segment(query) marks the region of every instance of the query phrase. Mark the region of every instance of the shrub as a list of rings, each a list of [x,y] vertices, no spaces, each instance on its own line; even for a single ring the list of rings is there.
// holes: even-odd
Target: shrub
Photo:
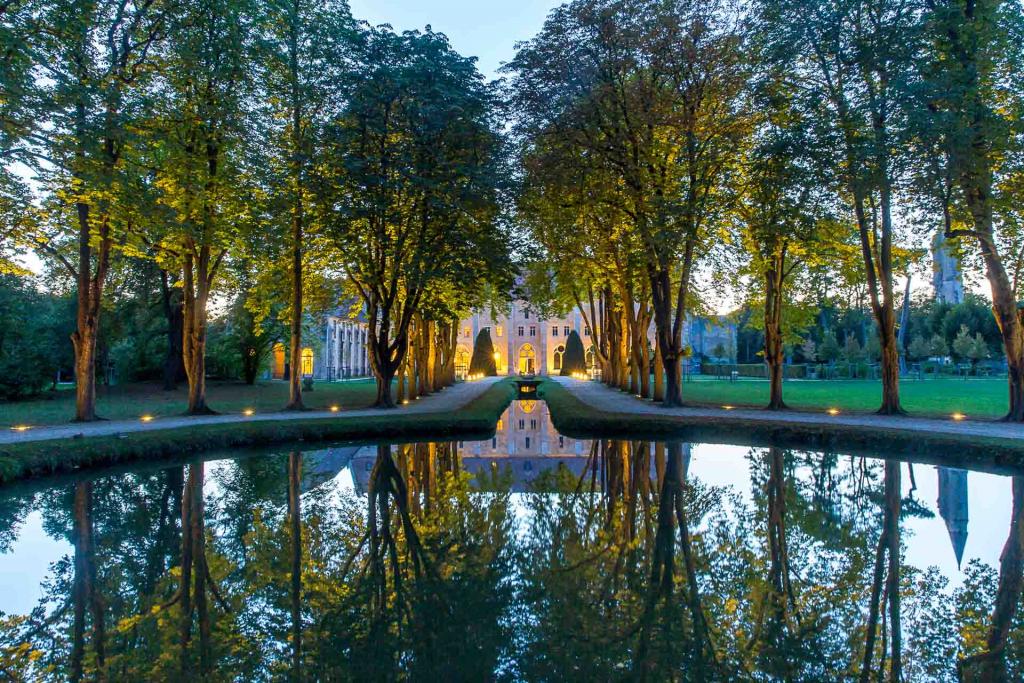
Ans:
[[[474,343],[474,347],[469,369],[469,373],[473,375],[496,376],[497,372],[493,345],[488,329],[482,329],[478,334]]]
[[[561,374],[563,376],[569,376],[575,373],[586,372],[586,364],[585,351],[581,340],[577,332],[573,329],[568,338],[565,347],[565,351],[563,356]]]

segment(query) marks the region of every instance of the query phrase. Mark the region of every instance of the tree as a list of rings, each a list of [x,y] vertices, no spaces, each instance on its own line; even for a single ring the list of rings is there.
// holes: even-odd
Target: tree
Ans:
[[[839,345],[836,336],[834,332],[828,331],[825,335],[819,348],[819,354],[820,359],[827,363],[831,363],[835,361],[840,357],[842,350]]]
[[[1020,201],[1011,188],[1022,141],[1019,130],[1022,83],[1020,79],[1022,12],[1020,2],[975,2],[968,0],[938,0],[927,3],[926,27],[931,46],[920,64],[924,83],[918,103],[917,131],[933,155],[932,164],[925,166],[926,181],[943,210],[945,238],[974,241],[983,260],[992,295],[993,307],[1008,362],[1009,406],[1006,420],[1024,422],[1024,312],[1018,305],[1021,284],[1017,276],[1021,231],[1012,206]]]
[[[949,348],[944,338],[938,334],[934,334],[929,343],[929,351],[930,355],[942,358],[946,357],[949,353]]]
[[[161,79],[150,156],[159,163],[156,184],[160,192],[159,201],[171,214],[157,243],[158,258],[165,267],[181,271],[183,326],[182,354],[189,387],[187,414],[207,414],[213,412],[206,403],[206,354],[209,303],[224,261],[240,227],[245,176],[240,170],[240,148],[244,141],[243,100],[252,81],[251,63],[247,62],[252,39],[251,8],[240,0],[197,0],[181,3],[169,25],[169,37]]]
[[[45,257],[55,259],[77,283],[76,331],[72,334],[76,381],[75,421],[95,421],[96,350],[104,292],[114,250],[132,243],[131,235],[142,220],[131,197],[138,187],[139,169],[125,166],[126,153],[136,144],[143,86],[154,65],[152,54],[166,27],[166,4],[160,1],[129,3],[106,0],[84,3],[73,0],[57,0],[42,7],[37,19],[39,30],[31,34],[34,65],[39,69],[29,101],[34,105],[22,121],[27,127],[36,159],[47,163],[37,166],[49,195],[46,215],[31,240]]]
[[[0,276],[0,397],[6,400],[18,399],[36,394],[54,381],[59,356],[54,333],[54,308],[52,299],[36,291],[31,280],[9,274]]]
[[[919,335],[915,335],[909,345],[907,350],[909,358],[914,361],[918,361],[926,359],[930,354],[930,346],[923,336]]]
[[[898,266],[897,232],[893,222],[892,205],[908,150],[905,100],[901,97],[914,78],[913,68],[920,44],[918,14],[914,5],[894,0],[867,0],[824,2],[817,0],[795,0],[781,3],[762,3],[764,14],[771,19],[775,51],[781,60],[796,55],[793,75],[802,88],[802,105],[809,110],[809,120],[816,125],[817,151],[829,159],[828,166],[837,168],[841,186],[855,216],[868,298],[879,336],[882,361],[882,389],[881,414],[902,414],[899,398],[899,350],[896,334],[894,279]]]
[[[391,381],[406,362],[411,340],[410,327],[432,288],[455,278],[471,260],[471,254],[508,253],[496,219],[497,157],[500,142],[493,117],[495,100],[472,61],[453,53],[445,36],[431,32],[396,35],[386,28],[369,29],[360,45],[358,63],[346,95],[347,105],[332,126],[331,155],[319,184],[318,201],[342,270],[364,305],[369,332],[368,352],[377,383],[377,406],[394,408]]]
[[[576,330],[572,330],[566,342],[562,361],[561,376],[569,376],[579,373],[585,373],[587,369],[586,362],[585,351],[580,337]]]
[[[474,343],[473,351],[468,372],[472,375],[494,376],[497,375],[496,363],[494,355],[494,349],[490,335],[489,330],[483,328],[478,334]]]
[[[272,110],[271,121],[277,124],[270,131],[270,139],[275,145],[277,171],[274,190],[290,221],[290,365],[288,409],[303,409],[301,375],[297,369],[302,367],[303,277],[312,262],[304,257],[308,231],[312,228],[315,236],[320,226],[309,222],[316,214],[308,210],[312,168],[323,158],[325,129],[332,115],[338,111],[344,90],[336,86],[351,67],[351,55],[355,37],[355,27],[346,1],[286,0],[267,4],[265,9],[264,64],[265,87]]]
[[[812,337],[807,337],[804,341],[801,347],[805,363],[814,363],[818,358],[818,349],[817,345]]]
[[[647,282],[660,357],[666,375],[665,405],[681,405],[682,333],[694,267],[706,248],[708,238],[726,203],[724,187],[739,144],[749,128],[741,96],[746,82],[739,17],[719,3],[673,2],[642,0],[589,2],[578,0],[553,11],[540,34],[521,48],[507,69],[512,73],[513,105],[520,114],[516,132],[532,146],[561,145],[605,186],[598,199],[612,216],[605,226],[625,227]],[[634,309],[623,301],[621,310],[631,314]]]

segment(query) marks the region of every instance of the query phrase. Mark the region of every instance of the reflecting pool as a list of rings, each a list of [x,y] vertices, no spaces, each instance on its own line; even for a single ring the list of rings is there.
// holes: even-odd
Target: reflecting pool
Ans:
[[[671,442],[569,439],[552,428],[544,402],[517,401],[502,415],[495,438],[484,441],[323,447],[223,453],[178,464],[19,484],[0,491],[0,677],[18,680],[590,680],[856,680],[867,670],[872,681],[1023,680],[1020,596],[1024,478],[845,454]]]

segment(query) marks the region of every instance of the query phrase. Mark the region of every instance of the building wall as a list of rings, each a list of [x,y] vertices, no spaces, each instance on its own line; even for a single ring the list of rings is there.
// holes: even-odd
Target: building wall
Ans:
[[[520,374],[524,346],[529,345],[534,351],[534,372],[540,375],[558,374],[560,370],[555,358],[559,350],[563,351],[570,331],[574,330],[580,335],[585,351],[592,346],[591,335],[581,315],[575,310],[561,318],[539,319],[527,310],[524,302],[513,302],[509,315],[495,318],[487,312],[480,312],[461,322],[458,340],[458,353],[467,367],[478,332],[485,327],[490,328],[492,342],[498,355],[497,368],[499,375]],[[690,345],[698,358],[702,354],[711,357],[716,346],[721,343],[729,354],[735,355],[736,325],[717,318],[696,317],[685,321],[682,334],[684,345]],[[652,348],[656,341],[653,322],[647,336]]]

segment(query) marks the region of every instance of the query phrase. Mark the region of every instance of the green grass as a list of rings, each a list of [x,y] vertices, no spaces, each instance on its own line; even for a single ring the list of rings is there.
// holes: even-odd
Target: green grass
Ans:
[[[998,473],[1019,475],[1024,467],[1024,439],[984,438],[967,434],[929,433],[888,428],[827,424],[790,424],[748,419],[723,411],[721,415],[706,417],[686,417],[671,414],[606,412],[592,408],[558,383],[544,380],[538,389],[538,397],[546,401],[553,424],[560,434],[579,439],[607,438],[613,439],[672,440],[696,443],[714,443],[760,447],[776,447],[908,460],[945,466],[964,467]]]
[[[989,419],[1001,417],[1008,411],[1008,392],[1006,379],[903,379],[899,385],[902,405],[911,415],[930,417],[946,416],[959,411],[971,418]],[[819,411],[834,407],[846,412],[874,412],[881,402],[881,382],[869,380],[786,380],[783,391],[785,401],[793,409]],[[769,386],[767,380],[741,379],[734,382],[710,378],[702,378],[683,384],[683,396],[686,403],[718,406],[725,405],[761,407],[768,402]]]
[[[145,382],[100,388],[97,393],[97,414],[106,419],[133,419],[145,414],[161,417],[184,414],[187,406],[187,388],[184,384],[174,391],[164,391],[158,382]],[[240,382],[209,382],[207,390],[208,404],[213,410],[226,413],[237,413],[250,407],[261,413],[281,410],[288,399],[288,384],[283,381],[263,381],[250,386]],[[0,402],[0,429],[17,424],[43,425],[67,423],[74,417],[75,394],[73,390],[60,390],[36,399],[16,402]],[[314,390],[303,394],[304,403],[308,408],[323,410],[335,404],[348,410],[369,407],[376,398],[376,385],[372,379],[314,384]]]
[[[419,440],[450,440],[491,437],[494,433],[497,420],[516,395],[515,381],[505,380],[493,384],[480,396],[459,410],[434,413],[406,413],[399,408],[375,416],[347,417],[343,414],[329,418],[252,422],[194,426],[110,436],[15,443],[0,447],[0,483],[36,476],[142,460],[157,461],[172,458],[181,459],[191,454],[209,450],[295,442],[339,441],[396,442]]]

